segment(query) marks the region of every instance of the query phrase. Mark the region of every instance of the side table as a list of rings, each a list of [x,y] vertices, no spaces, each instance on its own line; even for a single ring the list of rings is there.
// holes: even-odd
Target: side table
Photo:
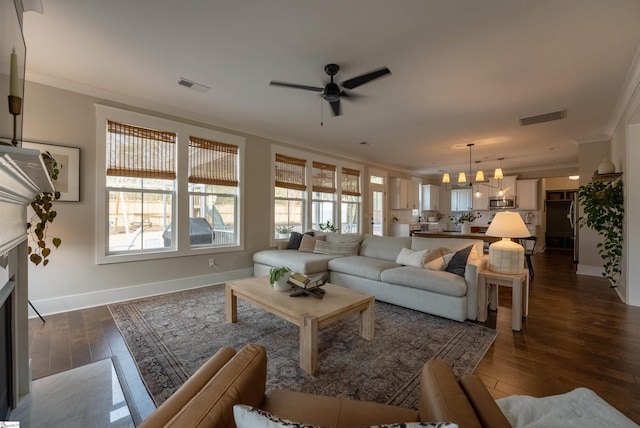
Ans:
[[[520,332],[522,324],[522,317],[528,316],[529,284],[529,276],[527,270],[523,269],[522,273],[516,274],[506,274],[495,272],[485,269],[478,273],[478,300],[479,304],[478,313],[478,321],[483,322],[487,320],[487,307],[493,310],[497,309],[498,303],[498,286],[506,286],[512,288],[512,329]]]

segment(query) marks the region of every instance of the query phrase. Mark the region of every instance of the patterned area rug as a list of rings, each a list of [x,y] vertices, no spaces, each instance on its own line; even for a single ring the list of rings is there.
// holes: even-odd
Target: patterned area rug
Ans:
[[[320,330],[318,340],[319,371],[314,377],[299,368],[299,329],[292,324],[238,299],[238,323],[226,323],[224,311],[225,294],[223,284],[197,289],[109,305],[110,310],[133,356],[150,393],[157,405],[163,402],[192,374],[221,347],[228,346],[238,349],[252,341],[266,346],[268,357],[267,389],[279,388],[386,403],[412,408],[417,408],[420,370],[425,361],[436,358],[446,360],[459,376],[472,372],[495,339],[497,331],[471,322],[462,323],[376,301],[375,339],[369,342],[359,336],[357,314]]]

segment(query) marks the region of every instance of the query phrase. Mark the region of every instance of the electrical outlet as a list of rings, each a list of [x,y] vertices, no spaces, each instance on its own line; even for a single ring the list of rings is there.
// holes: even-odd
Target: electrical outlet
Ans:
[[[216,267],[215,261],[215,257],[214,259],[213,257],[209,259],[209,267]]]

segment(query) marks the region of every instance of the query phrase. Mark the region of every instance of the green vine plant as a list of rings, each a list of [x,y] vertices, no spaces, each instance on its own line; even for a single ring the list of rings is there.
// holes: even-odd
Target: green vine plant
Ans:
[[[49,257],[51,253],[51,248],[48,244],[48,240],[56,249],[63,243],[59,237],[48,237],[48,225],[53,222],[58,213],[53,209],[53,202],[60,198],[60,192],[56,191],[54,192],[45,192],[38,194],[30,204],[34,213],[29,220],[27,226],[29,237],[28,253],[30,261],[36,265],[40,265],[47,266],[49,262]],[[52,182],[57,180],[61,167],[49,152],[45,152],[41,154],[42,157]]]
[[[603,241],[597,244],[598,251],[604,262],[604,269],[603,276],[609,280],[612,288],[617,287],[616,283],[621,271],[624,209],[623,182],[619,180],[606,182],[600,181],[594,181],[579,188],[578,197],[584,211],[584,216],[580,217],[578,222],[581,227],[585,226],[594,230],[603,237]]]

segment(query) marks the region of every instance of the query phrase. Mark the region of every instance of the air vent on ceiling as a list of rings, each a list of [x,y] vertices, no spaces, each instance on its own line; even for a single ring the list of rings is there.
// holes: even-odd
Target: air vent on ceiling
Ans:
[[[210,89],[210,87],[194,82],[184,78],[180,78],[178,82],[178,84],[194,90],[200,92],[205,92]]]
[[[523,118],[518,119],[521,126],[524,126],[541,123],[562,119],[566,117],[566,109],[556,111]]]

